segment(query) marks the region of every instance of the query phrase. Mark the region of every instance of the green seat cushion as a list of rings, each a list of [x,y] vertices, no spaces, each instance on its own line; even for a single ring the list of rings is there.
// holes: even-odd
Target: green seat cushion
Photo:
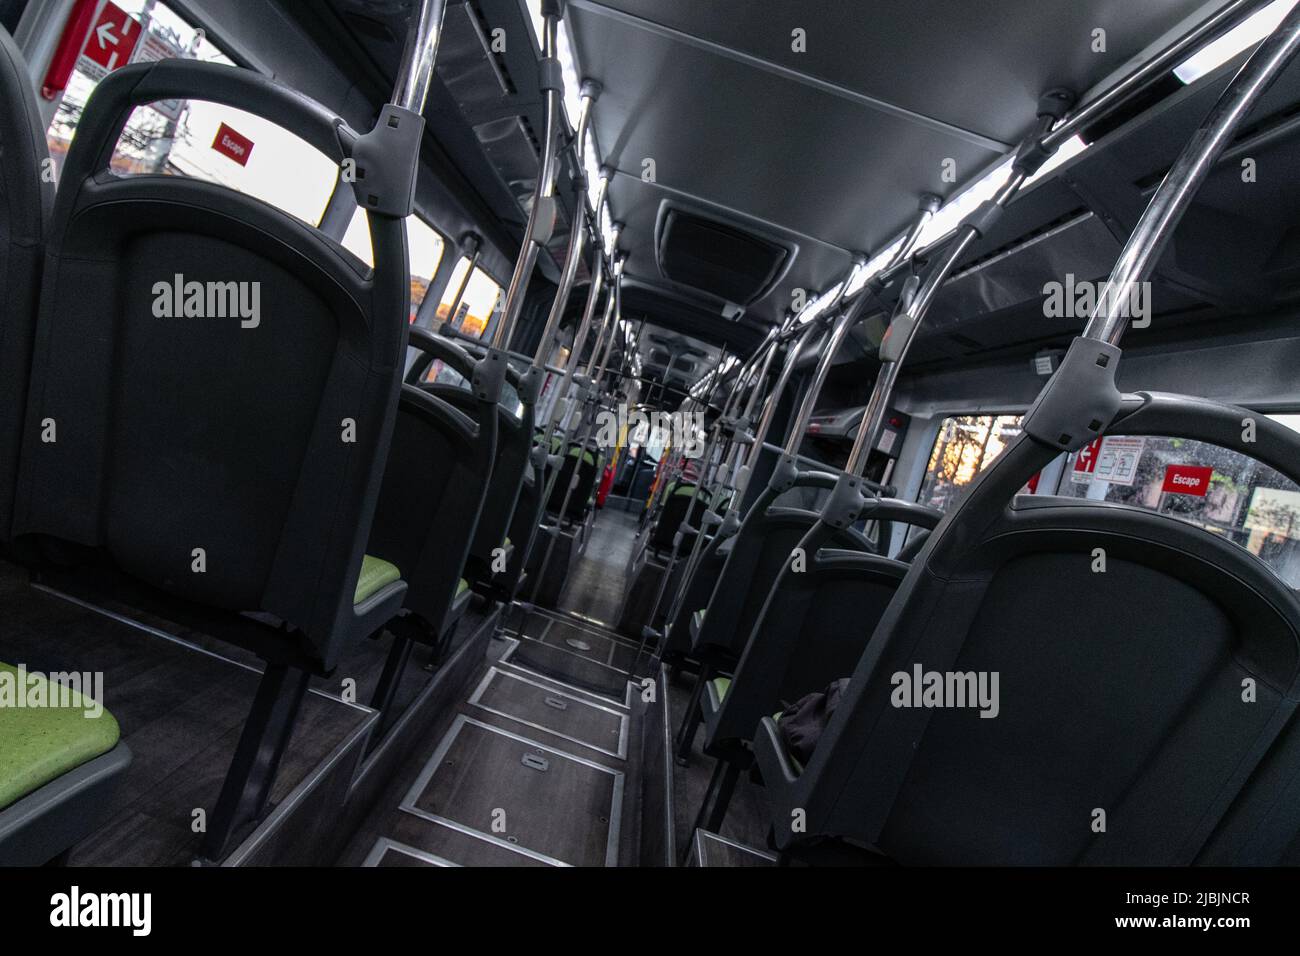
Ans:
[[[724,677],[720,677],[712,679],[712,684],[717,697],[720,702],[724,700],[730,688],[731,679]]]
[[[114,717],[77,692],[49,681],[42,675],[28,673],[8,664],[0,663],[0,810],[51,781],[112,749],[120,739],[120,729]],[[21,703],[35,705],[43,701],[46,706],[17,706]],[[99,711],[89,716],[87,709]]]
[[[369,555],[365,555],[354,593],[354,605],[361,603],[387,585],[400,580],[400,571],[396,566],[386,561]]]
[[[467,591],[468,591],[470,587],[469,583],[465,578],[461,578],[459,581],[456,593],[456,597],[459,597]]]

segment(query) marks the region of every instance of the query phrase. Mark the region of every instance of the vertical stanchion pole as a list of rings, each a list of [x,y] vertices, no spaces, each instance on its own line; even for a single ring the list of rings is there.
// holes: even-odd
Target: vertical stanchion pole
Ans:
[[[645,624],[642,629],[641,638],[633,664],[634,673],[639,666],[648,641],[651,637],[658,638],[660,634],[654,625],[667,588],[675,568],[683,536],[706,481],[706,470],[712,457],[716,442],[724,427],[724,420],[735,397],[734,392],[727,404],[716,419],[704,451],[703,464],[697,477],[682,523],[675,532],[669,559],[659,580],[656,596]],[[727,353],[724,347],[713,371],[713,381],[705,394],[703,406],[706,417],[722,380],[722,375]],[[695,531],[697,539],[703,535],[703,526]]]

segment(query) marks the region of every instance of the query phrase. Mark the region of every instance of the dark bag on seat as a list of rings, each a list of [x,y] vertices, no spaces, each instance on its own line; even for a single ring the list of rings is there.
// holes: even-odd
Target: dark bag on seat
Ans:
[[[777,721],[779,732],[787,753],[801,765],[806,764],[811,757],[822,734],[834,713],[849,679],[843,678],[834,681],[821,691],[808,694],[784,708]]]

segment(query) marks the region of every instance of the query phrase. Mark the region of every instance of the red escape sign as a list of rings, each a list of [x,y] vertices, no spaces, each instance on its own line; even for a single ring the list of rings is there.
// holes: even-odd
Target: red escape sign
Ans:
[[[235,131],[224,123],[221,123],[212,144],[212,148],[238,163],[242,166],[246,166],[254,144],[252,140]]]
[[[141,32],[141,24],[112,2],[106,2],[88,35],[82,56],[96,63],[108,72],[128,62]]]
[[[1162,492],[1204,497],[1208,492],[1213,474],[1213,467],[1182,465],[1169,465],[1166,469]]]

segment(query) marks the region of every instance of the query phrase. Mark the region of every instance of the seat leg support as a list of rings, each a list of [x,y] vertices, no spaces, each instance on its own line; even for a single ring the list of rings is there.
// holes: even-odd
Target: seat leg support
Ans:
[[[725,763],[726,768],[704,829],[714,833],[719,833],[735,790],[740,774],[740,768],[734,763],[719,760],[720,765]]]
[[[715,799],[716,791],[725,772],[725,761],[720,759],[715,762],[714,769],[708,784],[699,809],[690,831],[690,839],[693,841],[695,831],[704,827],[709,814],[710,803]],[[685,865],[685,858],[689,857],[689,846],[684,856],[683,865]]]
[[[274,779],[292,733],[298,712],[309,685],[309,676],[306,671],[283,664],[268,664],[259,683],[252,707],[243,729],[200,849],[201,857],[213,862],[218,861],[227,853],[231,839],[240,828],[260,817],[266,809]]]
[[[702,719],[702,699],[707,683],[712,678],[713,668],[704,664],[699,673],[689,701],[688,706],[678,733],[676,753],[678,762],[684,765],[689,762],[693,742],[698,726]]]
[[[394,633],[393,642],[387,655],[379,681],[372,694],[370,707],[378,711],[380,715],[378,724],[371,738],[372,747],[382,736],[393,715],[391,711],[401,678],[409,661],[413,647],[413,642],[410,638]]]

